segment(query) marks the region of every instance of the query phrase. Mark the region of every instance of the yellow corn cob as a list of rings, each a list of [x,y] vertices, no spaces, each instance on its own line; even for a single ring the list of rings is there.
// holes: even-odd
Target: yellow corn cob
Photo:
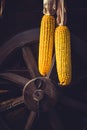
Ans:
[[[47,73],[49,72],[51,66],[52,60],[53,47],[54,39],[55,24],[55,20],[54,16],[48,15],[44,15],[42,18],[40,32],[39,47],[39,61],[38,59],[39,69],[40,73],[44,76],[48,74]]]
[[[72,72],[71,63],[71,54],[70,39],[70,32],[67,26],[66,26],[61,25],[57,27],[55,31],[55,45],[56,61],[57,71],[60,84],[61,85],[66,86],[64,85],[69,85],[71,81],[71,70]]]

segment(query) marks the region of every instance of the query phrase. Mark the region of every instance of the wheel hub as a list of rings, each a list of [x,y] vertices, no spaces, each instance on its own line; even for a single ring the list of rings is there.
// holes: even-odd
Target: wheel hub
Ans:
[[[29,109],[35,111],[41,110],[42,111],[47,111],[53,107],[56,103],[57,102],[58,92],[56,87],[52,82],[51,80],[45,77],[38,77],[34,79],[29,81],[25,86],[23,91],[24,99],[25,103],[28,108]]]
[[[44,91],[40,89],[36,90],[35,90],[33,94],[33,98],[35,101],[39,101],[43,99],[44,95]]]

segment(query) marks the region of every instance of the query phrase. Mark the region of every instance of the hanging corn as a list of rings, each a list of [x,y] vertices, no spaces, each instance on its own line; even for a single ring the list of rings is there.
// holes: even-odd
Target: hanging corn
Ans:
[[[44,14],[42,18],[40,30],[40,34],[39,45],[39,55],[38,62],[39,72],[42,73],[40,74],[44,76],[47,75],[51,67],[52,61],[53,47],[54,39],[55,23],[55,19],[53,15],[54,15],[55,11],[55,6],[56,8],[55,1],[57,0],[44,0],[43,3],[43,14]]]
[[[65,11],[64,4],[64,0],[60,0],[60,3],[58,3],[58,6],[60,6],[57,11],[57,22],[59,25],[60,26],[56,27],[55,32],[55,48],[56,60],[56,64],[58,76],[59,82],[61,86],[65,86],[70,84],[72,75],[71,72],[72,74],[71,59],[71,53],[70,38],[70,33],[69,29],[65,24],[64,26],[65,22]]]

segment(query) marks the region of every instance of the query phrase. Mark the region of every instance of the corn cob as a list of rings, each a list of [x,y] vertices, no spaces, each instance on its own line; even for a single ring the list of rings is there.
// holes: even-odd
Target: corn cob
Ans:
[[[72,72],[71,65],[71,54],[70,39],[70,33],[68,27],[63,25],[61,25],[57,27],[55,31],[55,45],[56,61],[56,65],[57,69],[58,77],[60,84],[60,85],[65,86],[70,84],[71,80],[71,70]]]
[[[42,73],[40,74],[44,76],[47,75],[47,74],[49,71],[51,67],[52,59],[53,48],[54,38],[55,20],[54,16],[50,15],[44,15],[42,18],[40,32],[39,47],[39,61],[38,59],[39,72]]]

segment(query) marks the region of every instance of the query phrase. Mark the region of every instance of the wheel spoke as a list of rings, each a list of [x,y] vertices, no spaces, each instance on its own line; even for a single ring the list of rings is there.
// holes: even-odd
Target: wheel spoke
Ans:
[[[37,68],[36,62],[32,53],[30,49],[28,48],[30,47],[25,47],[22,49],[23,53],[23,57],[25,61],[27,67],[32,78],[34,78],[38,76],[40,76],[40,75]]]
[[[4,78],[17,84],[20,85],[24,86],[24,85],[30,80],[24,77],[13,73],[0,73],[0,77]]]
[[[39,28],[35,29],[34,29],[27,31],[23,32],[19,34],[18,34],[11,39],[7,42],[3,44],[3,45],[0,49],[0,64],[2,64],[6,58],[10,53],[12,53],[13,50],[19,47],[21,47],[25,45],[26,45],[26,43],[30,44],[31,42],[35,42],[36,41],[37,43],[39,36]]]
[[[10,91],[8,90],[0,90],[0,94],[8,93]]]
[[[0,112],[2,112],[13,108],[24,103],[24,99],[23,96],[13,99],[10,99],[6,101],[1,102],[0,105]]]
[[[49,122],[52,129],[53,130],[64,130],[63,126],[60,119],[59,118],[57,113],[55,109],[55,111],[53,110],[52,109],[49,113]]]
[[[52,63],[51,68],[47,76],[49,78],[52,76],[54,64],[55,64],[55,53],[52,60]]]
[[[27,123],[24,130],[30,130],[31,127],[33,123],[36,116],[36,112],[32,111],[31,111],[27,121]]]

